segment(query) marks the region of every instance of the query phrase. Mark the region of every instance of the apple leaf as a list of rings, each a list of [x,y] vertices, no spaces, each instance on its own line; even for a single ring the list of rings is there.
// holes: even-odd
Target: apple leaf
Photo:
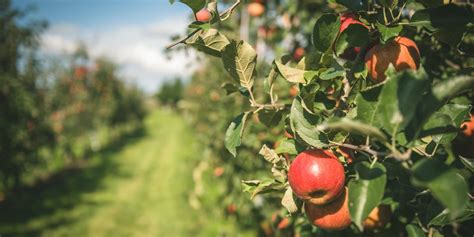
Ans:
[[[439,135],[432,135],[433,141],[440,144],[446,144],[451,142],[457,135],[458,129],[466,116],[468,115],[471,108],[470,106],[453,104],[447,104],[441,108],[441,109],[434,113],[423,127],[424,131],[421,133],[425,134],[434,133],[432,132],[441,131]]]
[[[231,123],[228,128],[225,134],[225,146],[228,151],[235,157],[236,157],[237,153],[236,148],[240,146],[241,144],[241,140],[245,126],[245,123],[248,117],[251,112],[245,112],[236,117]]]
[[[459,76],[440,82],[432,87],[430,91],[424,95],[422,99],[423,103],[419,103],[416,108],[416,115],[407,127],[405,132],[408,140],[410,141],[418,137],[419,133],[423,126],[433,114],[450,100],[455,97],[462,93],[469,91],[474,91],[474,77],[470,76]]]
[[[344,131],[349,133],[354,134],[371,137],[376,139],[380,141],[387,141],[387,137],[376,127],[346,118],[343,118],[338,120],[334,120],[319,126],[320,130],[326,130],[328,129],[332,131]]]
[[[323,14],[317,21],[313,29],[312,38],[312,42],[314,47],[321,52],[326,52],[333,44],[336,39],[339,32],[340,25],[340,21],[339,16],[332,14]]]
[[[356,101],[358,107],[356,119],[373,126],[383,128],[387,132],[392,135],[405,128],[415,115],[417,106],[422,100],[423,96],[423,92],[427,90],[429,83],[426,75],[423,70],[415,71],[405,71],[394,73],[393,67],[390,66],[387,80],[379,86],[374,87],[362,92],[357,96]]]
[[[321,123],[321,118],[314,114],[310,113],[304,109],[300,97],[298,97],[293,100],[292,108],[291,106],[290,121],[291,129],[296,132],[296,136],[298,140],[302,140],[306,144],[318,148],[322,148],[327,146],[327,138],[324,133],[317,129],[317,124]]]
[[[365,27],[359,24],[352,24],[347,27],[347,29],[342,32],[337,39],[335,47],[336,54],[338,55],[343,54],[345,50],[350,49],[354,47],[362,47],[366,45],[369,41],[369,30]]]
[[[190,39],[186,40],[186,44],[190,45],[194,47],[198,50],[210,55],[218,57],[221,57],[221,52],[230,42],[225,36],[215,29],[209,29],[209,30],[198,33],[192,36]]]
[[[178,0],[183,3],[192,9],[194,13],[196,13],[200,10],[205,7],[206,1],[207,0]],[[173,0],[172,4],[174,2]]]
[[[408,237],[424,237],[426,236],[422,229],[418,226],[414,224],[410,224],[405,227],[405,228],[408,234]]]
[[[284,138],[279,140],[279,144],[277,148],[275,150],[276,153],[279,154],[287,153],[288,154],[295,155],[298,153],[296,147],[295,141],[292,139]]]
[[[361,231],[363,228],[362,223],[373,209],[380,204],[383,197],[387,180],[386,169],[382,164],[377,162],[372,165],[368,162],[364,161],[356,164],[355,169],[357,174],[357,178],[350,181],[349,184],[349,209],[352,220]]]
[[[413,172],[412,183],[415,185],[428,188],[436,199],[442,203],[449,211],[450,218],[454,219],[460,216],[466,207],[469,199],[468,194],[468,187],[464,178],[453,169],[440,160],[435,158],[430,159],[426,159],[419,161],[413,166],[412,171]]]
[[[282,206],[283,206],[287,209],[289,213],[295,213],[298,211],[298,207],[295,201],[294,195],[292,190],[291,187],[288,187],[281,201]]]
[[[381,39],[384,43],[399,35],[399,34],[402,30],[404,28],[400,25],[393,27],[388,27],[378,22],[376,22],[376,25],[381,35]]]
[[[305,71],[305,70],[298,69],[290,67],[285,65],[279,60],[275,60],[275,65],[276,65],[279,72],[282,76],[284,78],[288,81],[294,83],[306,83],[305,76],[304,77]]]
[[[254,79],[256,75],[256,61],[257,55],[255,51],[250,44],[244,41],[237,42],[232,40],[222,51],[222,59],[226,70],[235,81],[239,83],[242,87],[249,88],[253,86]]]

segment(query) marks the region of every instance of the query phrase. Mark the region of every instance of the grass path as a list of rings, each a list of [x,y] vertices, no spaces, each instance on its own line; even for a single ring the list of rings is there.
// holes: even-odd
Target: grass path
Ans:
[[[173,113],[164,111],[157,111],[147,116],[145,133],[128,138],[125,142],[116,144],[93,157],[86,168],[68,170],[54,177],[46,183],[20,193],[17,198],[0,203],[0,236],[6,236],[141,236],[194,236],[199,228],[199,219],[189,206],[186,192],[192,188],[192,168],[196,164],[198,147],[192,133],[179,116]]]

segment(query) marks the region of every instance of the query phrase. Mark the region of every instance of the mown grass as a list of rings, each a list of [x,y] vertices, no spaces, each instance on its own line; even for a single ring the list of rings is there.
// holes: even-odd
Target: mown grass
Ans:
[[[223,232],[228,233],[234,232],[233,236],[239,235],[233,224],[219,216],[211,216],[204,211],[197,211],[191,208],[188,202],[189,191],[193,188],[192,171],[200,158],[201,150],[195,139],[192,131],[179,116],[172,112],[161,110],[152,113],[147,117],[144,128],[105,148],[95,154],[83,165],[66,169],[31,187],[20,190],[0,203],[0,233],[1,237],[12,236],[170,236],[216,236]]]

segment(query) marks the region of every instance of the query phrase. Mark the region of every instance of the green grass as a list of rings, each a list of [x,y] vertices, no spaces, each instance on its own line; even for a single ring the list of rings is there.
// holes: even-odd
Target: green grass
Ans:
[[[103,149],[92,157],[82,166],[66,169],[31,187],[20,190],[11,197],[0,203],[0,233],[1,237],[12,236],[170,236],[213,236],[222,231],[220,225],[226,221],[218,219],[192,209],[188,203],[189,190],[193,189],[192,170],[200,158],[201,151],[194,138],[192,131],[178,115],[165,111],[155,111],[148,116],[145,123],[145,128]],[[225,227],[229,231],[236,231],[231,227]]]

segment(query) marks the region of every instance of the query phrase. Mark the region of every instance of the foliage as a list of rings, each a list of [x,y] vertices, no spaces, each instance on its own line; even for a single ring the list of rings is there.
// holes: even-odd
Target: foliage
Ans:
[[[183,96],[183,92],[184,88],[183,82],[178,78],[177,78],[172,81],[167,81],[162,84],[157,94],[156,93],[156,97],[161,104],[166,105],[176,106],[176,104],[180,101]]]
[[[464,3],[435,4],[429,1],[328,1],[298,1],[286,2],[267,0],[265,4],[267,14],[260,19],[250,19],[250,25],[244,8],[238,8],[239,2],[223,5],[229,8],[218,15],[215,6],[219,1],[210,1],[197,6],[182,0],[195,11],[206,6],[215,16],[211,25],[193,30],[187,38],[178,41],[212,56],[206,64],[208,69],[198,71],[189,88],[208,96],[207,91],[217,92],[219,84],[230,96],[211,101],[187,93],[183,106],[207,143],[216,167],[225,166],[228,189],[222,193],[224,199],[241,199],[235,179],[245,180],[242,188],[258,200],[265,200],[263,206],[256,201],[239,205],[242,214],[260,224],[252,226],[261,230],[263,235],[285,235],[293,233],[301,235],[334,236],[363,235],[391,236],[393,232],[411,236],[433,235],[462,236],[472,235],[472,170],[456,149],[461,123],[468,119],[473,100],[474,79],[472,68],[472,24],[474,19],[472,6]],[[298,200],[291,201],[285,174],[295,154],[310,148],[332,149],[336,152],[340,148],[350,149],[355,155],[352,163],[344,162],[349,190],[350,211],[353,223],[352,227],[339,232],[329,232],[310,226],[299,211],[293,214],[281,209],[281,213],[291,214],[291,227],[287,229],[267,228],[272,218],[268,218],[272,210],[278,212],[281,197],[286,207],[301,206]],[[385,71],[386,81],[376,84],[368,75],[364,60],[366,52],[375,45],[389,43],[400,35],[415,40],[421,55],[421,67],[417,70],[396,71],[397,65],[392,65]],[[373,209],[381,204],[389,205],[393,213],[390,223],[381,229],[365,230],[362,223]],[[340,15],[349,12],[356,14],[364,27],[357,23],[340,32]],[[285,146],[284,151],[268,149],[286,132],[290,135],[279,142]],[[306,53],[301,60],[293,54],[302,45]],[[288,95],[288,87],[297,86],[298,92],[294,98]],[[346,51],[358,48],[353,59],[344,56]],[[264,159],[256,158],[261,146],[264,151]],[[283,165],[275,166],[273,161],[282,159]],[[277,59],[268,60],[268,55],[277,55]],[[239,22],[241,35],[235,34]],[[250,215],[248,208],[259,210]],[[238,158],[229,159],[229,153]]]

